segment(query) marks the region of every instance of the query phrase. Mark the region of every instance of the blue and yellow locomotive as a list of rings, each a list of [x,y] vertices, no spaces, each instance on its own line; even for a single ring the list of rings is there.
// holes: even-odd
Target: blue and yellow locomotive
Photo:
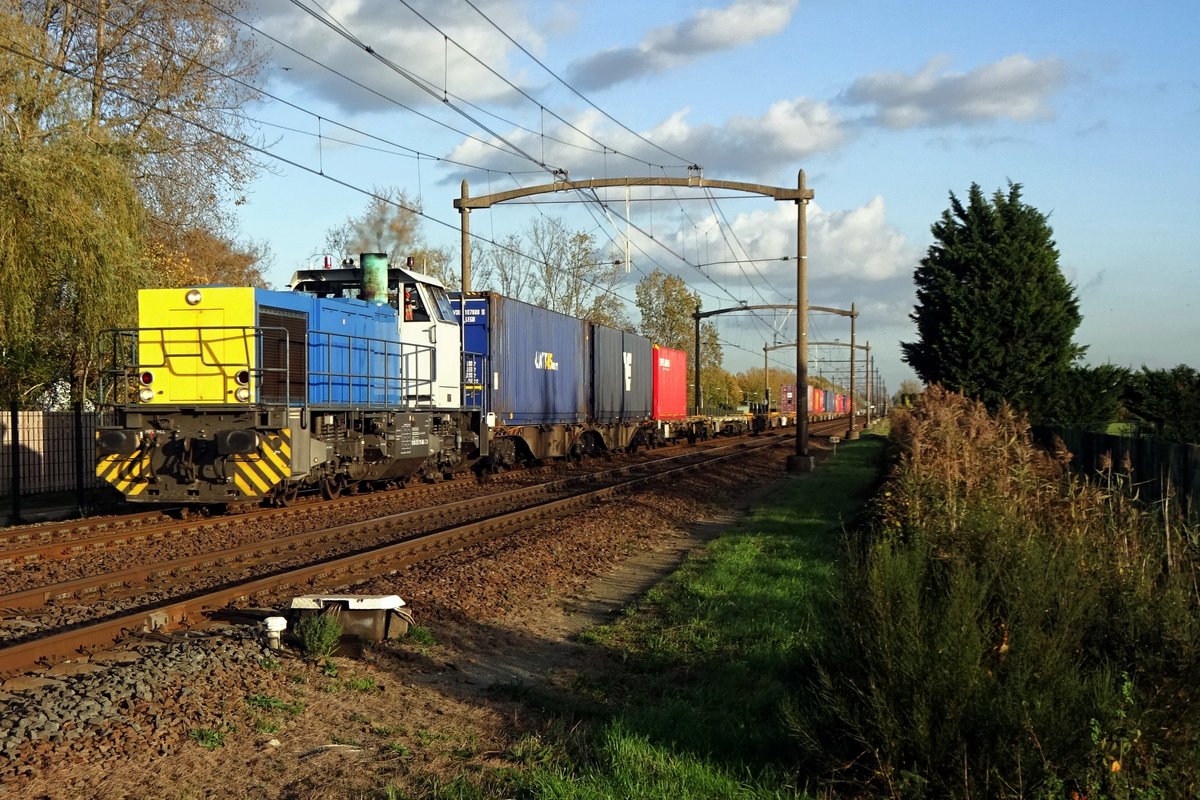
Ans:
[[[285,503],[303,489],[321,489],[328,497],[365,482],[401,483],[418,474],[433,479],[468,467],[480,454],[480,413],[462,410],[460,327],[444,287],[428,276],[388,266],[385,255],[364,254],[360,267],[297,272],[290,292],[223,286],[142,290],[139,294],[139,328],[114,332],[116,360],[104,388],[113,405],[112,419],[97,432],[97,473],[133,502],[211,505],[263,500]]]

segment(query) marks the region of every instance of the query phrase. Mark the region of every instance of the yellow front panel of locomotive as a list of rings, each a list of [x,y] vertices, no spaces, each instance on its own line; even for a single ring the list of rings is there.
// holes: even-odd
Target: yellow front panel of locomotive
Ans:
[[[211,403],[234,403],[238,372],[254,370],[256,343],[253,331],[255,323],[254,289],[246,287],[202,287],[198,288],[144,289],[139,291],[139,329],[138,346],[139,374],[149,373],[151,381],[142,385],[153,391],[152,404]]]

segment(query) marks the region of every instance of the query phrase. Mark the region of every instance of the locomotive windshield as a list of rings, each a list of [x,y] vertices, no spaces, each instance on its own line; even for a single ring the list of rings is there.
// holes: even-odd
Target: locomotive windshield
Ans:
[[[438,315],[442,322],[458,323],[452,306],[445,290],[441,288],[429,287],[433,295]]]

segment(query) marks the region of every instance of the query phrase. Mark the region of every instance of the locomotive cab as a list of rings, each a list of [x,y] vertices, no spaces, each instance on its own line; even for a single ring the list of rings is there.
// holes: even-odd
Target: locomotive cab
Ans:
[[[289,285],[292,291],[313,294],[319,297],[335,296],[356,297],[375,302],[383,303],[383,292],[375,288],[373,255],[386,273],[386,303],[399,311],[399,340],[420,349],[412,355],[406,356],[401,367],[406,377],[405,397],[414,405],[445,409],[458,409],[462,406],[461,376],[462,333],[444,286],[435,278],[409,269],[389,266],[382,254],[365,254],[360,258],[361,269],[348,265],[342,268],[301,270],[294,273]],[[383,278],[379,275],[376,283],[383,284]]]
[[[461,330],[446,291],[441,283],[431,277],[398,269],[402,281],[397,288],[401,311],[399,327],[401,341],[426,345],[432,348],[432,357],[427,365],[418,366],[418,375],[425,366],[432,370],[424,384],[433,396],[412,395],[412,399],[418,402],[428,402],[438,408],[459,408],[462,403],[460,378],[462,342]]]

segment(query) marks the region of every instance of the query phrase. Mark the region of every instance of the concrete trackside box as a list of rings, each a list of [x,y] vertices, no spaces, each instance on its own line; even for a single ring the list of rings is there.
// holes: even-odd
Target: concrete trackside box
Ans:
[[[687,417],[687,354],[681,351],[655,345],[653,349],[653,418],[659,420],[681,419]]]
[[[650,340],[636,334],[589,322],[591,332],[592,416],[596,423],[636,422],[650,418],[652,410],[652,386],[653,352]]]
[[[497,425],[570,424],[587,422],[591,390],[587,322],[491,292],[469,293],[463,304],[459,292],[451,296],[456,314],[463,314],[464,352],[482,357],[467,360],[464,378],[464,387],[481,386],[483,395],[483,410],[494,413]]]

